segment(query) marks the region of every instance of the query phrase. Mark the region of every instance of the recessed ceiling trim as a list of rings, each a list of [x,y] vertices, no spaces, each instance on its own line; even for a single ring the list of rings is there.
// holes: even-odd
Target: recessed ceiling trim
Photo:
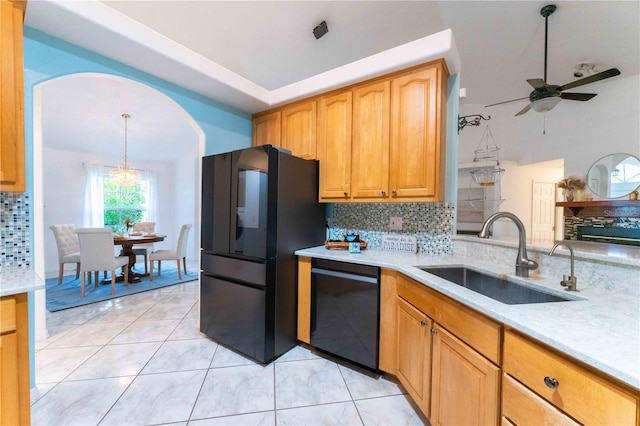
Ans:
[[[309,96],[366,78],[392,71],[440,57],[444,57],[452,74],[460,70],[460,58],[450,29],[405,44],[287,86],[271,91],[260,86],[181,45],[97,0],[74,1],[40,0],[30,2],[27,9],[26,24],[63,40],[78,44],[73,36],[74,32],[86,30],[85,42],[80,46],[191,90],[241,110],[253,113],[284,103]],[[95,30],[96,25],[101,31]]]
[[[398,46],[292,84],[272,91],[270,104],[274,106],[321,93],[347,85],[422,63],[441,58],[445,58],[450,74],[457,74],[460,69],[460,57],[456,49],[452,31],[448,29],[438,33]]]

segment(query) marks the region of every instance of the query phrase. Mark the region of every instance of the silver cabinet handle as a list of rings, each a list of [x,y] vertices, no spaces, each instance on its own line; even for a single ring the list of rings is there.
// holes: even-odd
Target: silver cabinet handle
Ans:
[[[427,324],[427,322],[423,320],[420,322],[420,323],[422,327],[426,326]]]
[[[344,192],[344,197],[348,197],[348,192]]]
[[[437,334],[437,330],[435,329],[431,329],[430,332],[432,335],[436,335]]]
[[[392,194],[393,196],[397,196],[397,190],[392,190]]]
[[[558,380],[557,379],[546,376],[545,378],[544,376],[544,382],[547,387],[551,389],[555,389],[559,384]]]
[[[384,196],[386,195],[386,191],[382,190],[384,191],[381,191],[381,195]]]

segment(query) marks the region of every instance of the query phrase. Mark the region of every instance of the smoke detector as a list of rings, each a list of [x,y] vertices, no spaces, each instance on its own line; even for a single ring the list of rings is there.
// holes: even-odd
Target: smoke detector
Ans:
[[[576,65],[574,74],[573,74],[575,78],[580,78],[584,76],[592,75],[596,73],[595,68],[595,63],[585,62],[584,63],[580,63]]]

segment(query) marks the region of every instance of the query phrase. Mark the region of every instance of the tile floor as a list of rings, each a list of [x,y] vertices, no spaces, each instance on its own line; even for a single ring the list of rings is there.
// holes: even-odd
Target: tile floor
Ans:
[[[153,291],[47,314],[48,340],[36,343],[36,388],[32,389],[32,425],[155,425],[164,424],[187,425],[339,425],[428,425],[427,420],[416,412],[402,388],[395,381],[369,374],[352,365],[300,346],[293,349],[269,365],[258,364],[229,350],[200,334],[197,328],[198,306],[198,282],[194,281]]]

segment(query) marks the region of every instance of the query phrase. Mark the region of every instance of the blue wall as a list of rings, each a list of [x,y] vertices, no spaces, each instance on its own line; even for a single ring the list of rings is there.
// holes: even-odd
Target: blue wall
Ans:
[[[25,27],[24,36],[25,134],[26,149],[27,195],[33,197],[33,87],[42,82],[65,75],[88,72],[109,74],[131,79],[153,88],[169,97],[182,107],[197,123],[205,135],[205,155],[232,150],[251,145],[251,114],[240,111],[128,66],[61,40],[29,27]],[[28,239],[33,247],[33,235]],[[31,264],[33,261],[33,254],[31,254]],[[29,218],[33,219],[32,211]]]

